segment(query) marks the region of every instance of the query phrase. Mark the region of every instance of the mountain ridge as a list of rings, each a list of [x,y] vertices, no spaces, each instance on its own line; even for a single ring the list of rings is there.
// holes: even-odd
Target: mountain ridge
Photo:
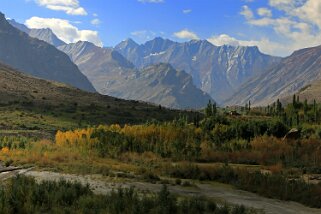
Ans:
[[[205,106],[211,97],[195,87],[190,76],[184,72],[175,70],[169,65],[157,65],[149,67],[148,72],[145,71],[148,69],[136,69],[134,65],[112,48],[100,48],[89,42],[79,42],[58,47],[62,51],[68,54],[74,62],[93,84],[99,93],[127,99],[134,99],[159,104],[166,107],[175,108],[200,108]],[[184,85],[190,91],[188,95],[184,90]],[[179,75],[173,75],[176,71]]]
[[[237,104],[242,105],[251,100],[253,105],[267,105],[273,102],[277,99],[283,99],[284,97],[291,96],[302,88],[310,84],[314,81],[321,78],[321,46],[317,46],[315,47],[302,49],[296,51],[288,57],[284,58],[281,62],[268,70],[267,73],[261,75],[256,78],[252,79],[240,87],[239,92],[229,98],[226,102],[227,105],[233,105]]]
[[[114,49],[120,53],[137,67],[142,68],[153,64],[162,63],[169,63],[176,69],[185,71],[192,76],[195,85],[211,95],[214,99],[220,102],[233,94],[239,86],[252,77],[264,72],[265,68],[279,61],[280,57],[274,57],[261,53],[257,47],[251,47],[215,46],[206,40],[194,40],[184,43],[180,43],[158,37],[143,44],[139,45],[131,40],[126,40],[116,45]]]
[[[28,34],[30,37],[39,39],[40,40],[44,41],[56,47],[63,45],[67,44],[66,43],[59,39],[53,32],[50,28],[36,29],[31,29],[26,26],[26,25],[18,23],[13,19],[7,21],[11,24],[14,27]]]

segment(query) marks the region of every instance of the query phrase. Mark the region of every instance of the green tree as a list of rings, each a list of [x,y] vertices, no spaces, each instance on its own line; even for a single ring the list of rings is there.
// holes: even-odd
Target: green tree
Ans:
[[[292,104],[295,109],[296,105],[296,95],[294,93],[293,98]]]
[[[211,101],[210,99],[205,110],[206,117],[211,117],[213,114],[213,106]]]

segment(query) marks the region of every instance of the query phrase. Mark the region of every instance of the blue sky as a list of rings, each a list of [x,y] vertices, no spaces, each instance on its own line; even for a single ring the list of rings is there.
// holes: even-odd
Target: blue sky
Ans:
[[[215,45],[256,45],[265,53],[284,56],[297,49],[321,44],[321,0],[316,0],[1,0],[1,10],[8,18],[12,18],[33,28],[50,27],[61,38],[67,42],[74,42],[78,40],[88,40],[98,45],[113,46],[127,38],[132,38],[140,44],[157,36],[168,38],[177,41],[186,41],[192,39],[207,39]]]

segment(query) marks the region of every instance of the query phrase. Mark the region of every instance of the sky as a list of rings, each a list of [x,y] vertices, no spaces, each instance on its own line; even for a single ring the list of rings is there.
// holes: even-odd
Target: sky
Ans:
[[[111,47],[128,38],[132,38],[140,44],[159,36],[180,42],[196,39],[206,39],[215,45],[250,46],[258,46],[263,53],[279,56],[286,56],[299,49],[321,45],[321,0],[0,0],[0,11],[8,17],[26,25],[30,28],[51,28],[58,37],[68,43],[81,41],[89,41],[99,46]]]

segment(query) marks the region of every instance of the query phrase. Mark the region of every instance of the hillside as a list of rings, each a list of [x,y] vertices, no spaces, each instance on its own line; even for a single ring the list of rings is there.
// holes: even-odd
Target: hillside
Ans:
[[[251,47],[215,46],[205,40],[194,40],[189,42],[181,43],[174,42],[170,40],[158,37],[141,45],[139,45],[130,39],[123,41],[114,48],[127,59],[133,63],[136,67],[140,68],[159,63],[168,63],[178,70],[183,70],[192,76],[195,85],[212,96],[217,101],[220,103],[237,91],[238,87],[249,79],[258,75],[264,72],[266,68],[275,63],[279,62],[280,58],[266,55],[261,53],[257,47]]]
[[[170,108],[191,109],[200,109],[205,107],[208,101],[213,99],[209,95],[199,89],[197,89],[193,83],[191,76],[183,71],[178,71],[168,64],[156,64],[139,71],[135,78],[124,80],[123,84],[110,88],[106,87],[106,93],[126,99],[144,100],[153,103],[157,103]]]
[[[32,124],[37,124],[37,128],[47,126],[54,128],[55,124],[60,127],[64,127],[64,124],[74,124],[75,128],[80,122],[84,125],[104,123],[102,124],[118,123],[122,124],[127,123],[140,123],[155,119],[161,121],[177,119],[180,113],[188,115],[192,118],[194,113],[188,112],[167,110],[167,109],[136,101],[128,101],[114,98],[114,97],[100,95],[96,93],[85,92],[78,89],[61,83],[53,82],[28,76],[22,73],[18,72],[7,66],[0,64],[0,117],[2,122],[0,128],[9,129],[13,126],[19,129],[25,129],[29,122]],[[22,112],[17,115],[17,110]],[[12,121],[10,115],[14,117]],[[29,118],[28,120],[23,118]]]
[[[0,17],[0,61],[22,72],[29,74],[33,76],[65,83],[87,91],[96,91],[86,77],[82,74],[74,63],[70,60],[68,56],[51,45],[43,41],[30,37],[25,33],[10,25],[3,14],[1,12]]]
[[[284,59],[278,64],[270,69],[265,73],[260,76],[249,81],[242,86],[240,88],[236,94],[235,94],[224,103],[227,105],[243,105],[249,101],[250,99],[253,105],[266,105],[275,101],[279,98],[282,98],[290,96],[297,92],[304,87],[321,78],[321,46],[309,48],[296,51],[290,56]]]
[[[309,104],[310,103],[313,103],[314,99],[317,103],[321,103],[321,80],[316,80],[302,88],[296,93],[295,94],[299,97],[301,101],[307,100]],[[284,97],[281,100],[282,103],[291,103],[293,100],[293,95],[288,95],[290,96]]]
[[[73,61],[92,83],[98,92],[102,94],[109,95],[125,99],[140,100],[157,104],[167,107],[185,109],[189,108],[198,109],[206,106],[211,97],[197,88],[193,83],[191,76],[182,71],[178,71],[169,65],[164,64],[160,65],[151,66],[146,69],[136,69],[135,66],[116,51],[110,48],[100,48],[89,42],[80,42],[58,47],[59,49],[68,54]]]

